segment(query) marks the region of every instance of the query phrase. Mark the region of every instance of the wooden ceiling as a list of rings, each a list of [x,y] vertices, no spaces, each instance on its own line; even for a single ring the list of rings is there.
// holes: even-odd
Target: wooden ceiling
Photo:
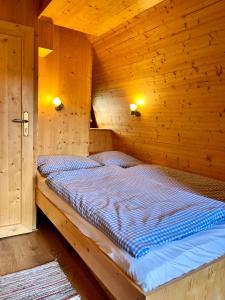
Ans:
[[[73,29],[89,34],[99,36],[105,33],[123,23],[147,9],[163,1],[164,0],[52,0],[48,6],[44,10],[41,15],[53,18],[54,24]]]

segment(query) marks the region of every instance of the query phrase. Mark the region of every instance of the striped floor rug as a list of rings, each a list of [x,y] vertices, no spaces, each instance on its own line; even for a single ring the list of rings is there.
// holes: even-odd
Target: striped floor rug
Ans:
[[[41,299],[54,300],[79,300],[81,299],[72,286],[56,261],[54,261],[49,263],[30,269],[23,271],[2,276],[0,276],[0,300],[37,300]]]

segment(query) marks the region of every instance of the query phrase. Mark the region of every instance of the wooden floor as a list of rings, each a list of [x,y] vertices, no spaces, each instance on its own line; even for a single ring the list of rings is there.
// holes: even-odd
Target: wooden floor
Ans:
[[[0,275],[6,274],[37,266],[48,262],[57,259],[59,263],[73,285],[83,298],[81,299],[102,300],[108,300],[109,298],[79,256],[58,232],[45,216],[40,213],[38,215],[38,231],[34,232],[30,234],[13,237],[2,239],[0,239]]]

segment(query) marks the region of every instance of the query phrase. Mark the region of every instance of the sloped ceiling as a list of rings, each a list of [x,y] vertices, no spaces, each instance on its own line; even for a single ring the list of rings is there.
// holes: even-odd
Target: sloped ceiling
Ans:
[[[99,36],[105,33],[132,18],[147,9],[163,1],[164,0],[52,0],[40,15],[49,17],[53,19],[54,24],[83,32],[92,35]]]

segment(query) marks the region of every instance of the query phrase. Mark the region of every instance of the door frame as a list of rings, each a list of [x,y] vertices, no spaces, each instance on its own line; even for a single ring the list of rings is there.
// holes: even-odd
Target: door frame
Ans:
[[[24,111],[29,112],[29,136],[27,137],[22,136],[22,142],[21,140],[22,147],[21,162],[22,166],[21,197],[21,224],[18,224],[0,227],[0,238],[10,236],[31,232],[32,231],[33,219],[34,195],[34,152],[33,148],[34,142],[33,140],[34,136],[33,132],[34,124],[33,125],[34,119],[34,28],[5,21],[0,21],[0,33],[17,37],[20,37],[22,41],[22,72],[21,76],[22,98],[21,97],[22,105],[22,115]],[[22,116],[18,116],[18,118],[22,118]]]

